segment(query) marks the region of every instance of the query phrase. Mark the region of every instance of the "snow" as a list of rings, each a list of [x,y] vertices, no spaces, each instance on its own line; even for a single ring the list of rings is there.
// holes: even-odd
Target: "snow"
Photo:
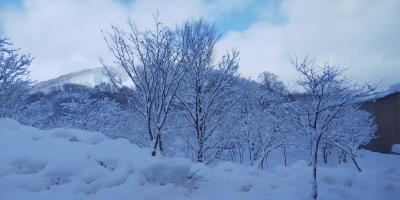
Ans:
[[[143,199],[246,199],[310,199],[311,189],[311,169],[306,161],[300,160],[287,167],[279,165],[263,171],[250,167],[242,166],[227,162],[223,162],[211,167],[180,158],[150,158],[150,149],[140,148],[123,139],[109,139],[100,133],[69,129],[56,129],[45,131],[21,125],[10,119],[0,119],[0,199],[12,200],[17,199],[44,200],[48,199],[67,200],[78,200],[82,199],[101,200],[116,199],[120,200]],[[400,196],[400,156],[382,154],[364,151],[359,163],[364,171],[358,173],[352,165],[340,165],[336,167],[318,167],[318,174],[320,199],[332,200],[337,199],[378,199],[395,200]]]
[[[394,144],[392,147],[391,151],[394,153],[396,153],[400,154],[400,144]]]
[[[35,83],[32,88],[32,93],[41,92],[48,93],[54,89],[62,89],[64,84],[77,84],[92,88],[103,83],[110,83],[108,75],[105,75],[102,68],[89,68],[80,71],[67,74],[45,81]],[[120,78],[125,82],[123,83],[128,82],[128,78],[126,74],[118,68],[113,68],[113,72]]]
[[[399,93],[400,93],[400,83],[398,83],[390,86],[384,91],[378,92],[369,96],[363,97],[356,100],[356,102],[363,102],[372,101],[383,98],[392,94]]]
[[[398,84],[394,84],[389,87],[389,91],[393,92],[391,93],[400,92],[400,83],[396,83]]]

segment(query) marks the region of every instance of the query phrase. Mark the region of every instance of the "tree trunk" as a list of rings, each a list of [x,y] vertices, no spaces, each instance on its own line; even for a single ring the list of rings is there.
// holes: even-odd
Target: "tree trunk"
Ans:
[[[154,141],[151,155],[154,156],[156,156],[157,152],[157,148],[159,149],[162,154],[163,150],[163,149],[161,141],[160,132],[157,132],[157,134],[155,138],[155,141]]]
[[[328,144],[325,144],[323,147],[323,159],[325,164],[329,163],[328,162],[328,156],[329,152],[328,148]]]
[[[155,157],[157,152],[158,142],[158,138],[157,136],[154,142],[153,141],[153,146],[151,156],[154,156]]]
[[[313,158],[312,162],[313,174],[312,191],[312,194],[313,200],[317,200],[318,194],[317,176],[317,151],[313,150]]]
[[[284,160],[284,166],[287,166],[287,150],[285,146],[283,150]]]
[[[162,141],[161,136],[161,134],[158,135],[159,139],[158,142],[159,142],[158,146],[161,154],[164,155],[164,150]]]
[[[154,140],[153,133],[151,127],[151,116],[149,111],[147,112],[147,116],[146,123],[148,132],[150,141],[153,141]]]
[[[197,162],[204,162],[203,153],[203,142],[201,141],[199,141],[199,149],[197,155]]]
[[[322,134],[319,133],[314,136],[312,148],[312,164],[313,172],[312,191],[312,196],[313,200],[317,200],[318,196],[318,192],[317,173],[318,155],[318,150],[319,144]]]
[[[254,151],[255,153],[255,145],[253,141],[251,144],[250,151],[249,159],[250,157],[251,166],[254,166],[254,162],[255,156],[256,158]]]
[[[355,158],[351,156],[351,158],[355,166],[359,172],[362,172],[362,170],[359,166]]]

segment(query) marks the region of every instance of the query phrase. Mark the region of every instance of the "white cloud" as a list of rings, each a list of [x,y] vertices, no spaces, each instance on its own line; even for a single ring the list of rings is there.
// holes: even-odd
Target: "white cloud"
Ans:
[[[233,1],[235,3],[225,4],[227,0],[223,0],[208,2],[197,0],[184,1],[176,0],[167,1],[159,0],[148,1],[144,0],[137,0],[129,6],[124,5],[116,0],[59,0],[55,1],[41,0],[23,0],[23,9],[4,10],[0,11],[0,24],[8,37],[11,37],[13,42],[25,52],[30,52],[35,59],[31,67],[31,77],[35,80],[44,80],[85,68],[99,66],[98,57],[107,57],[107,50],[100,30],[107,30],[111,24],[123,25],[129,17],[140,27],[148,27],[153,21],[153,14],[159,10],[161,21],[168,25],[174,25],[188,19],[203,17],[211,21],[227,12],[237,9],[245,2],[241,0]]]
[[[288,62],[288,54],[304,55],[309,54],[322,58],[328,58],[335,63],[339,63],[349,68],[349,74],[359,81],[378,80],[385,79],[386,83],[393,83],[400,80],[400,23],[398,11],[400,7],[400,1],[396,0],[377,1],[373,0],[342,0],[334,1],[324,0],[320,1],[312,0],[288,0],[283,2],[282,6],[279,10],[274,10],[267,6],[256,8],[263,20],[256,21],[248,30],[240,32],[230,32],[224,37],[219,45],[220,51],[235,46],[241,51],[241,73],[246,77],[250,76],[254,78],[262,71],[267,70],[277,73],[287,82],[292,82],[296,75],[291,68]],[[170,26],[188,19],[203,17],[210,21],[214,21],[228,12],[246,8],[250,1],[242,0],[231,1],[227,0],[208,1],[200,0],[172,0],[168,1],[160,0],[137,0],[127,6],[116,0],[59,0],[55,1],[41,0],[23,0],[23,10],[0,10],[0,25],[7,35],[12,38],[17,47],[21,47],[23,51],[31,53],[35,58],[31,68],[33,80],[43,80],[85,68],[99,66],[98,58],[108,55],[100,30],[107,30],[111,23],[123,24],[129,15],[140,27],[147,27],[152,21],[152,14],[158,10],[162,21]],[[271,18],[277,15],[282,15],[286,17],[286,23],[279,25],[271,25]]]
[[[400,1],[394,0],[377,1],[373,0],[347,0],[331,1],[289,0],[283,2],[281,9],[287,20],[285,24],[277,26],[267,23],[267,19],[261,20],[244,32],[230,32],[219,45],[223,47],[233,45],[237,46],[241,52],[241,71],[244,76],[250,76],[254,77],[259,73],[266,70],[279,74],[286,82],[293,82],[296,76],[288,61],[288,54],[295,54],[302,56],[310,54],[322,59],[328,58],[332,63],[338,63],[349,69],[348,74],[358,81],[376,81],[384,80],[385,85],[400,81],[400,22],[399,17]]]

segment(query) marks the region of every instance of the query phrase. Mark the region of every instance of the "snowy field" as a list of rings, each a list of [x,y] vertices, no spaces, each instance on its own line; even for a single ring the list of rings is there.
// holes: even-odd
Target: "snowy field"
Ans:
[[[99,133],[68,129],[55,129],[48,131],[43,131],[30,127],[23,126],[10,119],[0,119],[0,200],[78,200],[83,199],[102,200],[171,199],[175,200],[182,199],[271,199],[275,200],[284,199],[310,199],[311,182],[311,170],[306,161],[297,161],[288,167],[276,166],[262,172],[253,168],[240,166],[229,163],[222,163],[212,168],[183,159],[151,158],[148,149],[141,149],[123,139],[108,139]],[[342,199],[377,200],[400,200],[400,155],[386,155],[364,151],[359,163],[363,170],[359,172],[351,165],[342,165],[338,167],[320,167],[318,172],[320,199],[333,200]]]

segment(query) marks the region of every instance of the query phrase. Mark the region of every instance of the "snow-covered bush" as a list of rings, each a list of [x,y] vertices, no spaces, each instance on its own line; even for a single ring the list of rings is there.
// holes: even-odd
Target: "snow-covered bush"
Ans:
[[[394,144],[391,149],[391,152],[395,153],[400,154],[400,144]]]
[[[355,104],[355,100],[359,97],[365,96],[370,92],[368,87],[367,89],[350,83],[344,75],[344,70],[340,67],[326,62],[321,66],[315,65],[314,61],[306,57],[301,61],[296,58],[291,60],[292,64],[299,74],[298,85],[303,89],[304,93],[293,98],[291,102],[287,104],[287,114],[298,127],[298,133],[304,133],[308,135],[311,149],[311,161],[313,168],[313,199],[317,199],[318,194],[317,185],[317,171],[319,152],[324,144],[328,144],[338,149],[351,159],[359,171],[362,171],[355,159],[356,155],[354,152],[359,146],[369,141],[375,132],[375,126],[373,121],[367,112],[359,110],[358,105]]]
[[[65,128],[73,128],[91,131],[101,132],[110,137],[114,138],[121,137],[126,138],[143,147],[145,140],[140,135],[142,129],[136,113],[127,108],[125,100],[120,96],[109,88],[101,86],[102,87],[91,88],[70,84],[63,87],[63,90],[55,90],[46,94],[40,92],[32,94],[26,99],[24,108],[20,111],[18,120],[24,124],[33,126],[42,129],[48,129],[60,127]],[[132,131],[133,127],[136,131]]]
[[[19,53],[19,49],[14,49],[12,43],[6,38],[0,38],[0,117],[9,117],[18,118],[19,111],[23,108],[24,104],[24,100],[29,92],[28,88],[29,82],[28,78],[29,72],[28,68],[32,60],[32,59],[29,55],[21,54]]]

